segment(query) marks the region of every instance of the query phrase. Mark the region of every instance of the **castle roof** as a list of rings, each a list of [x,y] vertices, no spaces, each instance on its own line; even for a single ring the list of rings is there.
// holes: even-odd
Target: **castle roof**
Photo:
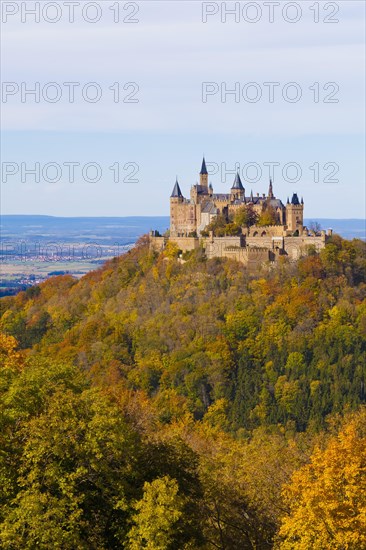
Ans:
[[[171,196],[173,198],[181,198],[183,197],[178,181],[176,180]]]
[[[251,193],[250,197],[247,197],[247,201],[250,202],[254,203],[252,204],[257,204],[263,202],[267,200],[265,197],[261,196],[253,196],[253,193]]]
[[[217,208],[215,207],[213,202],[209,201],[203,207],[201,212],[203,213],[207,213],[216,215],[217,213]]]
[[[299,205],[300,203],[300,201],[299,201],[297,193],[293,193],[292,200],[291,199],[291,204],[295,205]]]
[[[196,188],[197,194],[207,194],[207,188],[204,186],[198,185],[200,184],[195,184],[194,186],[195,190]],[[212,189],[212,186],[211,187]]]
[[[279,199],[269,199],[268,201],[267,199],[267,204],[274,208],[284,208],[284,206],[281,200]]]
[[[202,165],[200,173],[201,175],[206,174],[208,174],[205,161],[205,158],[203,157]]]
[[[284,206],[281,200],[279,199],[271,199],[261,196],[253,196],[253,192],[249,197],[247,197],[243,196],[243,198],[234,200],[234,204],[249,204],[247,203],[257,204],[266,203],[270,205],[271,207],[276,208],[284,208]]]
[[[239,173],[237,171],[233,185],[231,189],[238,189],[242,191],[244,190],[244,188],[241,181]]]

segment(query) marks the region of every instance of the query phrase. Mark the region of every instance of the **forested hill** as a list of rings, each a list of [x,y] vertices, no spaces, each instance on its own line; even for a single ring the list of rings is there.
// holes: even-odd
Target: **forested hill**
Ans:
[[[69,277],[55,277],[41,286],[2,301],[1,329],[18,340],[22,348],[32,348],[32,353],[69,361],[93,373],[94,377],[122,378],[130,389],[142,389],[153,399],[162,401],[161,410],[168,418],[173,412],[163,410],[170,391],[179,396],[179,410],[187,409],[200,419],[212,403],[223,398],[228,402],[227,420],[231,430],[250,429],[256,426],[294,421],[298,430],[304,430],[308,425],[320,426],[327,414],[342,411],[346,406],[355,407],[365,398],[362,367],[365,363],[366,297],[364,244],[359,241],[350,242],[336,238],[319,256],[310,256],[291,266],[285,264],[272,273],[249,277],[240,265],[223,260],[205,261],[197,254],[183,264],[176,259],[174,248],[158,258],[149,255],[146,245],[141,243],[136,249],[77,281]]]
[[[334,238],[319,255],[313,253],[294,264],[285,262],[270,271],[249,275],[240,264],[222,259],[206,261],[200,252],[185,254],[182,261],[173,245],[159,256],[149,254],[146,238],[141,239],[133,250],[77,281],[67,275],[53,278],[14,297],[3,298],[1,319],[3,376],[0,392],[5,411],[2,419],[5,451],[13,458],[0,460],[0,475],[7,469],[0,533],[4,548],[49,548],[57,538],[60,548],[234,549],[239,548],[344,548],[344,538],[354,531],[354,550],[366,542],[366,528],[359,518],[365,517],[366,497],[356,502],[361,511],[346,524],[326,527],[314,517],[300,506],[310,475],[314,490],[327,462],[344,455],[338,471],[361,456],[365,468],[365,448],[358,443],[365,434],[365,415],[360,407],[365,402],[366,328],[366,274],[365,243]],[[157,494],[164,511],[154,519]],[[51,524],[50,531],[41,535],[42,520]],[[359,470],[355,467],[351,484],[358,483]],[[323,506],[316,494],[305,497]],[[341,499],[330,488],[328,498]],[[298,478],[288,486],[294,471]],[[67,458],[61,459],[64,446]]]

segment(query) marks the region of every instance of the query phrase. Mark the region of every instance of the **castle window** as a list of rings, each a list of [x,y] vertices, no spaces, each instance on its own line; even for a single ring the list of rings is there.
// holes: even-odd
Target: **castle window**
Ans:
[[[261,234],[261,238],[262,237],[266,236],[266,232],[264,230]]]

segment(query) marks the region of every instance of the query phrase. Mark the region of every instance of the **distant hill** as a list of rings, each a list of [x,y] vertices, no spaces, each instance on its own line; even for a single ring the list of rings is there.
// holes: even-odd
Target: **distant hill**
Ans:
[[[1,237],[3,241],[16,240],[22,240],[42,242],[53,240],[68,242],[76,242],[106,244],[133,244],[142,235],[154,228],[163,233],[169,226],[169,216],[153,217],[141,217],[137,216],[125,217],[60,217],[32,215],[3,215],[1,219]],[[366,239],[366,222],[362,219],[329,219],[307,218],[304,223],[308,224],[312,221],[318,222],[323,229],[331,228],[343,237],[349,239],[355,238]]]
[[[118,243],[119,245],[132,244],[142,235],[154,229],[164,232],[169,226],[169,217],[65,217],[14,215],[1,216],[1,238],[5,241],[22,239],[21,240],[41,242],[51,241],[94,243],[109,245]]]
[[[339,234],[344,238],[350,239],[355,238],[366,240],[366,220],[362,219],[331,219],[307,218],[304,224],[309,225],[313,220],[319,223],[323,229],[331,228],[335,233]]]

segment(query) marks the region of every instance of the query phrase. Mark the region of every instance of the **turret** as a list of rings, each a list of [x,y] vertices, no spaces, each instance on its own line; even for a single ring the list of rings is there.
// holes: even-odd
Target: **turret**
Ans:
[[[303,229],[303,217],[304,203],[299,201],[297,193],[294,193],[291,200],[291,204],[288,200],[286,207],[286,221],[287,227],[289,231],[294,231],[298,230],[300,234]]]
[[[268,194],[268,198],[270,199],[274,198],[273,189],[272,180],[270,179]]]
[[[200,185],[208,194],[208,173],[206,165],[205,158],[203,157],[201,170],[200,173]]]
[[[171,199],[178,199],[178,201],[173,200],[175,201],[173,202],[182,202],[183,198],[183,197],[177,178],[174,186],[173,189],[171,196]]]
[[[232,186],[230,194],[231,196],[231,200],[239,199],[243,199],[245,195],[245,190],[242,184],[238,171],[235,177],[234,182]]]
[[[170,198],[170,232],[172,236],[176,236],[178,230],[179,224],[180,214],[184,200],[183,194],[182,194],[177,178]]]

